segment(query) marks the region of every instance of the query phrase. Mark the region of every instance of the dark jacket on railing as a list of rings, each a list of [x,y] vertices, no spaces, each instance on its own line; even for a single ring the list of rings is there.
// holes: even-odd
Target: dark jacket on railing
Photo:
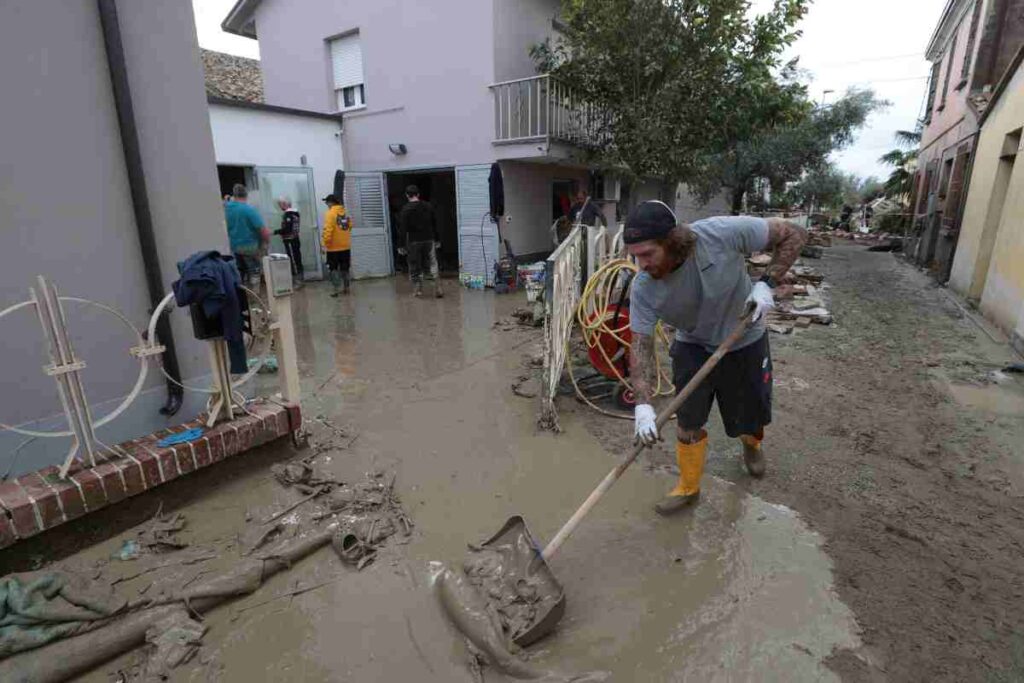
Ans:
[[[233,257],[221,255],[218,251],[205,251],[195,253],[177,265],[181,278],[172,284],[176,302],[180,306],[199,305],[205,318],[219,320],[229,353],[230,370],[234,375],[247,372],[247,361],[243,333],[242,299],[245,295],[240,289],[240,277]]]

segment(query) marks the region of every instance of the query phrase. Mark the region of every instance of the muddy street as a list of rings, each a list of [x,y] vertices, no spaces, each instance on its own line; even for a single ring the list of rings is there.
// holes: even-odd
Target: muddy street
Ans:
[[[1021,512],[1017,509],[1024,473],[1014,443],[1023,428],[1011,401],[1024,401],[1019,380],[996,373],[1010,357],[925,278],[887,254],[871,254],[858,247],[833,247],[822,261],[837,323],[771,339],[776,362],[776,418],[767,438],[770,474],[756,483],[743,475],[739,444],[728,443],[715,416],[702,502],[692,513],[665,520],[650,507],[675,480],[668,447],[654,449],[624,476],[549,564],[567,593],[567,612],[553,635],[530,647],[523,659],[535,670],[617,681],[748,680],[1015,680],[1014,638],[1019,629]],[[271,466],[309,454],[318,473],[346,483],[395,476],[394,492],[415,525],[410,537],[394,536],[361,572],[344,565],[326,548],[270,579],[257,591],[210,611],[198,656],[174,671],[171,680],[445,681],[512,680],[477,661],[439,609],[432,583],[442,563],[456,563],[514,514],[521,514],[542,543],[552,536],[631,442],[632,423],[599,416],[567,396],[560,399],[562,435],[536,429],[537,402],[509,390],[537,350],[538,329],[503,323],[522,298],[454,289],[445,300],[414,300],[404,280],[360,281],[352,298],[330,299],[326,288],[308,287],[295,297],[295,318],[311,449],[296,451],[284,441],[217,465],[201,478],[186,478],[25,544],[24,565],[85,568],[99,580],[115,580],[130,600],[150,590],[159,573],[134,577],[139,562],[111,559],[157,510],[185,515],[181,553],[213,554],[166,580],[185,582],[229,564],[244,550],[243,531],[302,498],[274,478]],[[144,657],[141,650],[101,666],[83,681],[131,680]],[[323,504],[317,500],[282,518],[284,526],[303,527]]]
[[[825,548],[834,565],[839,598],[852,609],[862,630],[863,649],[837,651],[827,664],[846,680],[892,680],[1009,681],[1024,678],[1024,620],[1019,609],[1024,583],[1017,568],[1024,539],[1021,499],[1024,488],[1022,452],[1024,381],[998,371],[1015,358],[1004,343],[996,343],[953,302],[946,291],[890,254],[867,252],[863,247],[835,246],[813,264],[825,272],[836,326],[814,326],[790,336],[771,336],[776,373],[774,421],[765,440],[770,471],[763,481],[751,481],[743,472],[740,443],[730,443],[713,411],[708,471],[765,500],[790,507],[827,540]],[[606,443],[625,447],[624,428],[577,409],[591,430]],[[660,449],[648,467],[671,470],[674,462],[668,449]]]

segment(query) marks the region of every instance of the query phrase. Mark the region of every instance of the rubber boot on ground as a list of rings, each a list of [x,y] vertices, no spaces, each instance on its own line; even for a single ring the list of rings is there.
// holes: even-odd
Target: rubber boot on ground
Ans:
[[[706,432],[702,431],[700,441],[690,444],[677,441],[676,449],[677,461],[679,469],[679,480],[677,486],[671,491],[655,506],[656,511],[663,516],[670,515],[695,505],[699,501],[701,479],[703,471],[708,440]]]
[[[414,289],[413,293],[414,297],[418,298],[422,298],[422,282],[417,280],[414,284]]]
[[[440,278],[439,276],[435,277],[434,284],[434,296],[439,299],[443,298],[444,294]]]
[[[343,293],[347,296],[350,292],[350,284],[351,282],[350,271],[346,270],[342,272],[343,288]]]
[[[744,446],[743,456],[745,465],[748,472],[753,478],[760,478],[764,476],[766,469],[766,463],[762,445],[762,440],[752,435],[741,435],[740,439]]]
[[[330,295],[332,297],[338,297],[340,292],[341,284],[341,273],[337,270],[329,270],[328,276],[332,286],[332,291]]]

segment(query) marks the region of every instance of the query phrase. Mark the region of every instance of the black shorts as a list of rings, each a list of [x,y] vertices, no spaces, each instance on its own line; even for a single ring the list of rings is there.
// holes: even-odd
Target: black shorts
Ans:
[[[351,259],[351,250],[344,250],[342,251],[326,251],[327,263],[329,270],[339,270],[346,271],[350,269]]]
[[[704,381],[687,399],[677,414],[677,424],[684,429],[695,430],[702,428],[707,422],[713,401],[717,400],[719,409],[727,435],[734,438],[744,434],[763,437],[763,427],[771,423],[771,404],[773,373],[767,331],[759,340],[743,348],[727,353]],[[673,382],[678,393],[713,353],[700,345],[675,341],[671,348]]]

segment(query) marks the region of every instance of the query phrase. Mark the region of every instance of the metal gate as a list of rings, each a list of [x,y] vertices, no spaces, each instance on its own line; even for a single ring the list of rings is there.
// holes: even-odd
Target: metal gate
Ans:
[[[489,183],[490,165],[456,166],[456,182],[460,270],[460,277],[481,278],[486,285],[493,286],[493,265],[499,256],[497,225],[491,221],[489,213]]]
[[[352,273],[355,278],[385,277],[393,274],[392,255],[388,200],[384,174],[379,172],[364,173],[346,173],[344,205],[353,221],[352,238]]]

